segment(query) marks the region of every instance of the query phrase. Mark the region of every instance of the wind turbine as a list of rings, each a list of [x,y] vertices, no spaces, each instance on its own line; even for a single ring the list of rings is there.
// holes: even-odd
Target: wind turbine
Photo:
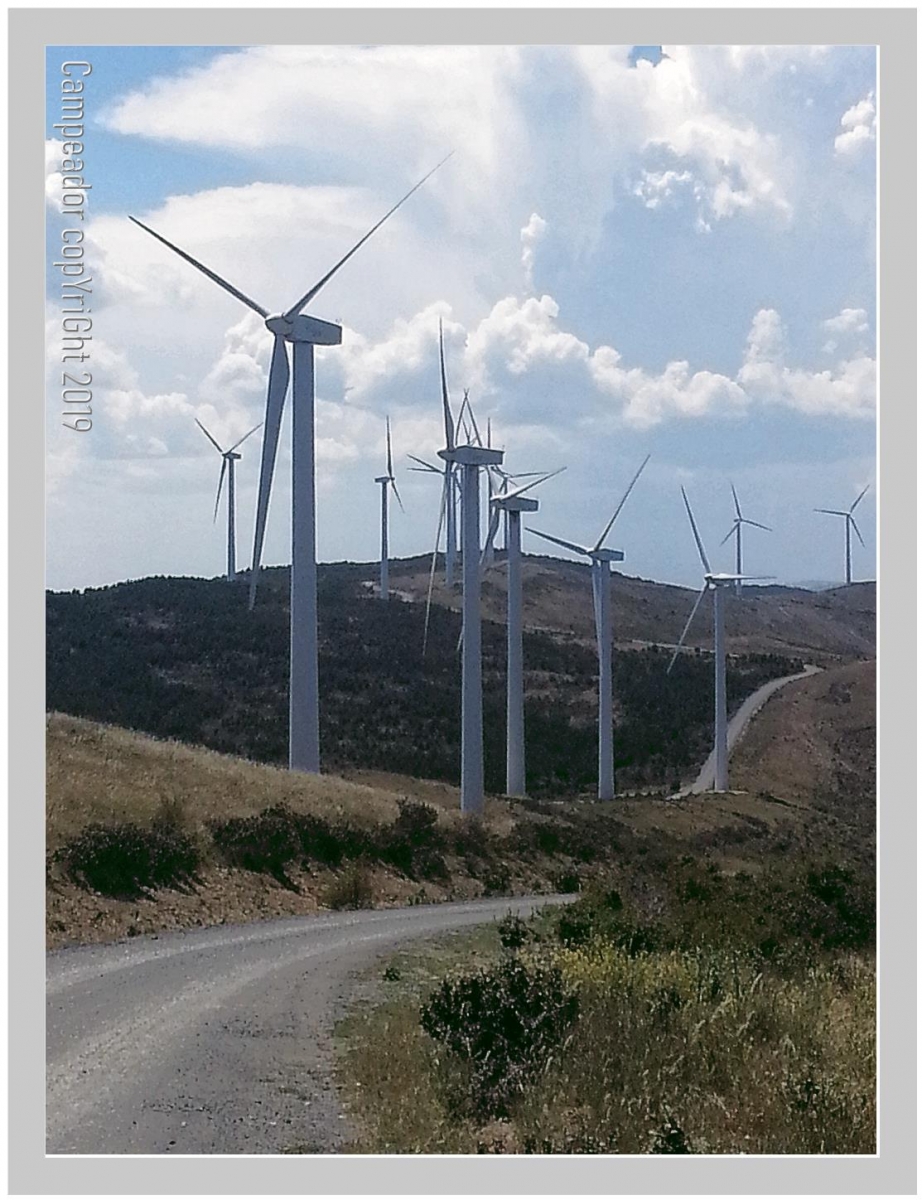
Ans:
[[[454,463],[446,460],[443,470],[444,478],[442,503],[444,507],[446,526],[445,585],[451,587],[454,582],[454,570],[457,551],[457,507],[455,493],[455,470]],[[442,318],[439,318],[439,351],[441,392],[446,449],[453,450],[455,446],[456,427],[452,417],[448,392],[444,351]]]
[[[448,155],[407,192],[356,244],[291,307],[277,317],[184,251],[134,217],[130,219],[263,318],[274,339],[269,375],[249,596],[250,609],[254,606],[269,502],[285,400],[291,378],[293,396],[292,443],[292,559],[290,581],[289,769],[320,773],[315,491],[314,396],[314,345],[341,345],[343,329],[338,325],[303,314],[303,310],[362,245],[447,159]],[[288,343],[292,345],[293,368],[289,363]]]
[[[735,506],[736,516],[732,528],[719,545],[723,546],[735,533],[736,565],[737,576],[742,576],[742,535],[741,531],[744,524],[750,525],[767,531],[771,531],[769,527],[747,518],[743,517],[735,488],[731,481],[731,489]],[[740,579],[736,584],[735,589],[736,595],[740,596],[742,592],[742,583]]]
[[[227,564],[226,577],[229,583],[237,580],[236,562],[236,533],[235,528],[236,518],[235,463],[243,457],[235,450],[260,427],[261,423],[250,430],[227,450],[223,450],[216,440],[196,417],[195,422],[222,457],[222,463],[214,510],[214,520],[216,521],[225,475],[228,481],[227,522]]]
[[[482,810],[484,799],[481,624],[480,507],[480,468],[502,464],[504,452],[470,444],[457,446],[452,436],[451,443],[437,453],[449,467],[460,467],[461,476],[462,560],[462,721],[461,744],[461,811],[465,814],[476,814]],[[430,594],[426,612],[427,628],[432,579],[430,575]]]
[[[724,593],[727,588],[745,580],[765,579],[767,576],[747,576],[712,572],[693,515],[687,495],[683,486],[681,491],[704,572],[704,585],[696,600],[667,668],[667,675],[671,671],[696,613],[704,596],[709,590],[713,591],[714,603],[715,714],[715,765],[714,792],[726,792],[728,788],[727,705],[726,700],[726,659],[724,617]]]
[[[648,454],[638,469],[599,538],[589,547],[564,540],[528,527],[529,531],[546,540],[588,557],[591,563],[593,598],[599,662],[599,722],[598,797],[601,801],[614,799],[613,709],[612,703],[611,563],[624,561],[624,552],[620,550],[604,549],[603,545],[616,519],[650,457]]]
[[[815,508],[814,511],[843,517],[845,522],[845,546],[846,584],[851,584],[852,580],[851,565],[851,531],[853,527],[862,547],[865,544],[853,516],[853,512],[870,487],[868,483],[848,510],[832,510],[821,508]]]
[[[521,556],[521,513],[538,511],[539,502],[523,493],[560,473],[566,468],[541,475],[513,490],[508,487],[491,497],[490,529],[484,553],[491,544],[502,512],[506,518],[507,586],[507,746],[506,795],[521,796],[526,794],[524,727],[523,636]]]
[[[375,482],[381,486],[381,553],[380,576],[380,600],[387,601],[389,597],[388,526],[388,490],[390,486],[402,511],[404,511],[393,473],[389,417],[386,417],[386,459],[387,463],[386,474],[375,478]]]

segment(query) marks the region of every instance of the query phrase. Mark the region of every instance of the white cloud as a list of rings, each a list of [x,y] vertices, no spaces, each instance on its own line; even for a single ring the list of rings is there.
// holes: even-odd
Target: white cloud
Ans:
[[[839,314],[823,322],[823,328],[831,335],[823,347],[824,352],[833,353],[838,347],[841,341],[846,340],[852,341],[869,332],[869,325],[866,311],[862,308],[843,308]]]
[[[522,264],[527,290],[532,290],[534,286],[534,268],[536,247],[546,234],[547,222],[538,214],[533,211],[528,222],[520,231],[520,238],[522,245]]]
[[[876,137],[877,121],[874,92],[870,91],[867,96],[848,109],[841,118],[840,124],[844,132],[836,136],[834,143],[835,154],[851,157],[857,155],[864,147],[873,143]]]
[[[45,197],[47,206],[60,205],[62,194],[63,176],[60,169],[62,161],[63,142],[53,139],[47,139],[45,143]]]
[[[780,316],[775,310],[763,309],[754,318],[748,339],[745,359],[736,378],[753,400],[768,405],[783,405],[808,415],[874,419],[876,411],[876,362],[861,351],[851,358],[840,361],[834,369],[813,372],[785,364],[785,335]]]

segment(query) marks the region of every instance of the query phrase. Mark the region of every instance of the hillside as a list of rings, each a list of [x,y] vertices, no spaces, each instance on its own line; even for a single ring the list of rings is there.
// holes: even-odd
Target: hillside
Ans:
[[[874,868],[872,842],[859,826],[873,830],[873,791],[855,790],[866,799],[862,822],[843,821],[832,806],[788,802],[751,768],[750,792],[667,801],[653,796],[623,798],[609,804],[513,801],[488,796],[482,827],[461,820],[456,788],[381,772],[313,777],[54,713],[47,725],[48,946],[112,939],[159,930],[303,913],[354,902],[353,887],[364,905],[385,905],[581,887],[614,868],[636,875],[639,902],[665,865],[688,854],[721,868],[759,871],[776,861],[791,862],[812,853]],[[153,835],[183,838],[195,850],[195,865],[158,885],[108,888],[98,881]],[[293,820],[307,821],[314,841],[285,841]],[[108,831],[102,844],[88,836],[94,826]],[[431,811],[436,823],[430,828],[420,817]],[[761,715],[753,723],[752,736],[758,738]],[[845,706],[838,706],[832,722],[841,719]],[[407,802],[428,807],[404,811]],[[88,861],[98,872],[87,879]]]
[[[749,589],[726,605],[727,646],[730,653],[776,653],[802,657],[819,665],[876,656],[876,584],[862,583],[821,592],[775,586]],[[550,557],[526,555],[523,560],[523,611],[527,628],[567,633],[585,640],[594,639],[589,566]],[[616,646],[652,643],[673,645],[679,637],[695,600],[695,591],[641,579],[614,572],[613,627]],[[429,562],[410,558],[392,566],[392,586],[414,601],[424,601],[428,590]],[[500,552],[494,565],[484,572],[484,616],[501,622],[505,619],[506,569]],[[690,646],[709,647],[713,638],[710,605],[702,604],[687,637]],[[460,589],[449,591],[438,573],[432,599],[438,604],[460,610]],[[373,568],[368,567],[366,577],[373,578]]]
[[[283,764],[287,759],[288,616],[286,570],[265,571],[256,611],[247,611],[245,585],[231,586],[222,580],[152,578],[79,593],[50,593],[47,598],[47,704],[53,709],[207,747],[256,761]],[[378,603],[366,588],[367,565],[324,566],[320,575],[321,750],[325,770],[377,770],[457,784],[460,758],[459,613],[440,605],[433,608],[426,658],[422,656],[423,605],[415,603]],[[616,772],[619,790],[646,787],[674,788],[701,765],[713,735],[713,669],[708,655],[690,651],[667,677],[667,652],[655,645],[622,646],[614,654]],[[597,658],[580,627],[530,629],[525,639],[528,788],[531,795],[572,796],[593,792],[597,770]],[[484,621],[485,787],[494,793],[503,790],[505,767],[505,627],[498,621]],[[730,660],[727,693],[731,707],[768,679],[800,670],[801,658],[787,654],[741,655]],[[674,591],[676,606],[688,593],[633,582],[655,619],[635,624],[639,641],[661,642],[666,623],[656,615]],[[553,611],[588,615],[583,576],[565,576]],[[414,567],[398,563],[396,588],[404,590],[400,572]],[[847,636],[826,639],[841,651]],[[493,574],[486,589],[496,609]],[[833,633],[846,624],[831,616]],[[548,587],[559,587],[550,569]]]

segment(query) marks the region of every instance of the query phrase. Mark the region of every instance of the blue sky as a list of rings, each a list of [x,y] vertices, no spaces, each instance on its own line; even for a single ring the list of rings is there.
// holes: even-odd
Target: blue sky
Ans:
[[[72,58],[94,64],[86,85],[85,177],[91,182],[84,257],[93,280],[94,429],[81,436],[60,427],[60,275],[48,265],[48,584],[56,588],[89,586],[149,574],[217,574],[222,566],[222,532],[210,520],[220,459],[193,424],[196,416],[228,443],[261,420],[270,337],[256,318],[125,219],[135,213],[275,312],[304,292],[408,187],[451,148],[456,154],[329,284],[310,311],[344,325],[343,347],[318,353],[318,540],[322,558],[372,559],[377,551],[377,475],[383,465],[384,413],[390,413],[398,465],[407,451],[433,456],[440,441],[436,336],[443,317],[453,400],[466,385],[480,419],[491,417],[511,469],[569,467],[542,491],[541,527],[578,541],[599,530],[644,455],[653,458],[613,532],[631,574],[694,585],[699,571],[678,488],[687,486],[713,559],[732,519],[731,478],[749,515],[773,528],[746,541],[747,566],[789,582],[842,576],[839,526],[810,509],[846,507],[874,476],[876,444],[875,286],[876,54],[863,47],[557,47],[51,48],[48,52],[47,204],[49,265],[60,242],[60,63]],[[399,472],[406,514],[394,513],[390,540],[397,556],[430,550],[437,513],[429,480]],[[285,432],[264,560],[288,559],[288,461]],[[255,436],[239,468],[239,559],[249,561],[259,451]],[[867,547],[855,546],[855,577],[875,575],[874,486],[856,512]]]

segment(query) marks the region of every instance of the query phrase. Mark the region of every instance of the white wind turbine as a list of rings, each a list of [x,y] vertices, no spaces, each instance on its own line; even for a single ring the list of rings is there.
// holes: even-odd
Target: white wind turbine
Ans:
[[[723,546],[735,533],[736,571],[738,576],[742,577],[742,528],[744,524],[759,528],[767,531],[771,531],[770,527],[742,516],[739,500],[734,486],[731,481],[731,486],[736,514],[733,525],[719,545]],[[735,585],[736,596],[740,596],[742,592],[742,584],[741,579]]]
[[[461,743],[461,812],[475,815],[483,809],[484,795],[481,625],[480,512],[480,468],[502,464],[503,452],[469,444],[456,446],[452,435],[451,443],[437,453],[449,465],[461,469],[462,566],[462,720]],[[435,560],[434,555],[426,613],[427,631]],[[438,547],[440,527],[435,540]]]
[[[130,219],[263,318],[274,339],[269,375],[249,596],[250,609],[254,605],[281,424],[289,381],[293,375],[292,462],[292,559],[290,581],[289,769],[320,773],[315,495],[314,392],[314,345],[340,345],[342,338],[341,326],[303,314],[303,310],[372,234],[446,161],[450,154],[407,192],[360,240],[288,310],[275,316],[190,255],[135,218]],[[289,363],[288,343],[292,345],[293,368]]]
[[[490,527],[484,553],[492,543],[502,512],[506,518],[507,584],[507,746],[506,795],[523,796],[526,790],[524,730],[524,695],[521,542],[521,513],[538,511],[539,502],[523,493],[560,473],[566,468],[561,469],[538,476],[517,488],[505,488],[491,497]]]
[[[852,527],[862,546],[865,544],[853,516],[854,511],[861,500],[869,489],[871,484],[867,484],[848,510],[832,510],[821,508],[815,508],[814,511],[837,516],[844,518],[845,528],[845,583],[850,585],[852,581],[851,558],[851,533]]]
[[[667,674],[671,672],[702,599],[709,590],[713,591],[714,603],[715,716],[715,746],[714,753],[715,765],[714,792],[726,792],[728,788],[728,766],[725,633],[724,624],[724,593],[726,589],[742,581],[769,578],[765,576],[749,576],[712,572],[693,515],[684,485],[681,490],[699,556],[704,570],[704,584],[696,600],[667,668]]]
[[[599,664],[599,714],[598,799],[603,800],[614,799],[614,764],[613,741],[611,584],[611,563],[624,561],[624,551],[604,549],[603,545],[614,523],[650,457],[648,454],[638,469],[599,538],[593,546],[587,547],[552,536],[529,527],[529,531],[542,538],[589,558],[591,562],[593,597]]]
[[[404,511],[397,487],[393,471],[389,417],[386,417],[386,474],[375,478],[375,482],[381,486],[381,553],[380,576],[380,599],[387,601],[389,597],[388,499],[388,489],[392,489],[399,506]]]
[[[222,463],[214,510],[214,520],[216,521],[225,475],[228,481],[227,522],[227,563],[226,578],[230,583],[237,580],[236,559],[236,504],[235,481],[235,463],[243,457],[235,450],[260,427],[261,423],[251,429],[227,450],[223,450],[216,440],[196,417],[195,422],[222,457]]]

